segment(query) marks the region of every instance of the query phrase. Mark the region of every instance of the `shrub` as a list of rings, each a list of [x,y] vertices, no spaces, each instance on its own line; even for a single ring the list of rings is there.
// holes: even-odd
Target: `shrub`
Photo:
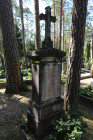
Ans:
[[[31,69],[29,67],[27,70],[28,73],[31,73]]]
[[[93,58],[90,63],[91,64],[93,64]]]
[[[28,74],[27,70],[21,70],[22,77],[23,76],[27,76]]]
[[[4,70],[1,70],[0,73],[0,78],[5,78],[5,74]]]
[[[25,78],[27,79],[32,79],[32,76],[30,75]]]
[[[91,84],[87,84],[86,87],[87,90],[90,91],[91,91]]]
[[[64,85],[66,81],[66,77],[62,76],[61,77],[61,81]]]
[[[5,82],[5,79],[0,79],[0,82]]]
[[[79,94],[82,95],[86,95],[90,97],[92,97],[93,95],[93,93],[89,92],[89,89],[81,87],[79,89]]]
[[[63,138],[63,140],[81,140],[82,137],[84,132],[84,129],[87,125],[86,124],[81,117],[76,118],[78,117],[72,118],[74,117],[70,118],[67,116],[65,117],[67,118],[61,118],[58,120],[54,122],[53,123],[53,127],[55,131],[55,135],[54,136],[50,135],[50,139],[53,140],[60,140],[60,138]]]
[[[1,64],[0,66],[0,70],[3,70],[3,66]]]

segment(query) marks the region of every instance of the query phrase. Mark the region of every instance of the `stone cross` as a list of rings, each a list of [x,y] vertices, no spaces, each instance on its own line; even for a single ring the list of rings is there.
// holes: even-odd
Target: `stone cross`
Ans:
[[[51,7],[49,6],[45,8],[45,14],[41,13],[39,17],[41,21],[42,20],[45,20],[45,39],[42,43],[42,47],[45,48],[53,48],[53,42],[51,40],[51,22],[55,23],[56,21],[56,17],[54,16],[55,17],[51,16]]]

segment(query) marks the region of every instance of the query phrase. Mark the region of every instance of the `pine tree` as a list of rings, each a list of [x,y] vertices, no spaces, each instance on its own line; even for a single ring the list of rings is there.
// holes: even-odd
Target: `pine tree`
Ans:
[[[65,95],[64,104],[64,109],[67,111],[71,110],[72,111],[78,110],[79,93],[80,80],[81,66],[81,62],[83,54],[84,37],[85,29],[86,16],[87,8],[87,4],[88,0],[73,0],[73,5],[72,22],[72,30],[71,41],[70,54],[68,68],[68,75],[65,87],[65,93],[64,97]]]
[[[3,41],[3,45],[4,57],[5,63],[6,79],[6,92],[19,92],[17,91],[23,87],[23,81],[21,76],[21,72],[18,58],[18,53],[16,43],[16,39],[14,29],[14,25],[13,16],[11,0],[0,0],[0,24],[2,33]]]

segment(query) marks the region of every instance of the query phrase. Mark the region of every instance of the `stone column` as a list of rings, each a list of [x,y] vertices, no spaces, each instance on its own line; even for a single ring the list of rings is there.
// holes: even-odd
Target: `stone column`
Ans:
[[[50,131],[51,121],[54,119],[58,119],[59,116],[62,115],[63,109],[63,101],[61,97],[61,64],[62,59],[65,55],[65,52],[55,49],[38,49],[40,50],[36,50],[31,53],[32,61],[32,96],[30,101],[29,108],[27,115],[28,119],[28,125],[32,132],[33,131],[37,137],[38,140],[42,138],[43,136],[48,134]]]

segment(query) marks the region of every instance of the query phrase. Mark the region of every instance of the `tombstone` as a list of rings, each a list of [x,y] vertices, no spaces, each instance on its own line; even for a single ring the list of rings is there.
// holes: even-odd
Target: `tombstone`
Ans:
[[[67,73],[67,62],[62,62],[62,75]]]
[[[91,64],[90,61],[91,63],[91,58],[89,56],[88,66],[88,70],[92,69],[91,68]]]
[[[88,63],[85,68],[87,71],[88,69]]]
[[[51,22],[55,22],[55,17],[52,17],[51,14],[51,9],[48,5],[45,10],[46,10],[46,14],[41,14],[40,17],[41,20],[45,20],[45,39],[42,43],[42,49],[38,49],[31,52],[32,64],[32,94],[31,99],[29,103],[29,109],[27,115],[28,120],[27,122],[28,126],[32,132],[36,135],[37,139],[37,140],[41,139],[50,132],[51,121],[54,119],[56,119],[62,115],[63,111],[63,101],[61,97],[61,68],[62,58],[67,54],[64,52],[53,48],[53,43],[51,40],[50,34],[51,26],[50,27]]]

